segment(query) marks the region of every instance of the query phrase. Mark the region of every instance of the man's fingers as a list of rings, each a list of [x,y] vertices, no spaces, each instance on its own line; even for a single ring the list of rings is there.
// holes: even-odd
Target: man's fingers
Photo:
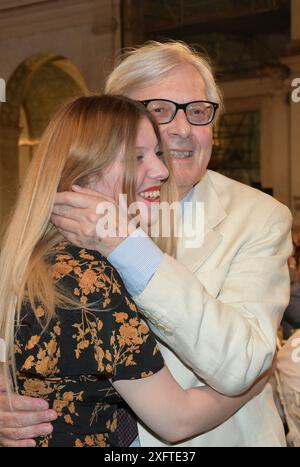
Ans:
[[[16,412],[2,412],[0,418],[0,434],[2,433],[2,429],[11,428],[17,428],[30,427],[36,425],[53,421],[57,418],[57,413],[53,410],[45,410],[47,411],[31,412],[26,412],[22,411]]]
[[[85,246],[81,243],[79,238],[77,234],[69,233],[71,232],[66,232],[63,230],[58,228],[58,230],[61,234],[67,240],[74,245],[80,248],[85,248]]]
[[[101,194],[95,190],[85,187],[81,187],[78,185],[72,185],[72,191],[75,192],[87,195],[97,197],[98,199],[99,195],[101,196],[103,195]],[[106,196],[104,195],[102,196],[104,197]]]
[[[28,439],[16,441],[6,438],[2,438],[0,435],[0,447],[25,448],[34,447],[36,446],[36,442],[32,439]]]
[[[108,196],[101,192],[96,191],[89,188],[83,187],[81,187],[77,185],[73,185],[72,188],[73,191],[78,193],[82,193],[82,194],[95,197],[98,201],[96,202],[101,202],[101,200],[115,202],[114,199]]]
[[[37,411],[46,410],[50,407],[46,400],[41,399],[33,398],[25,396],[21,396],[16,394],[12,394],[11,399],[11,405],[10,407],[8,396],[4,393],[0,393],[0,413],[3,412],[10,411],[12,405],[12,409],[18,411],[29,411],[33,412]]]
[[[71,220],[78,221],[80,221],[87,210],[86,209],[70,207],[71,206],[65,205],[55,204],[53,208],[52,214],[59,215],[59,216],[67,218]],[[94,210],[96,214],[96,205],[95,203]]]
[[[90,208],[90,205],[97,204],[102,201],[109,201],[114,202],[114,199],[105,195],[105,194],[92,190],[88,188],[82,188],[75,185],[72,187],[73,191],[60,192],[56,194],[55,199],[55,205],[64,205],[75,208]]]
[[[85,242],[93,240],[97,233],[96,229],[97,223],[101,216],[97,215],[92,215],[88,216],[85,223],[81,223],[76,221],[59,215],[53,214],[51,217],[51,221],[58,229],[62,234],[65,237],[71,242],[71,234],[73,239],[77,237],[77,242],[75,241],[76,246],[79,239],[85,240]],[[84,247],[88,248],[90,246],[88,244]]]
[[[92,203],[99,202],[98,196],[94,195],[93,196],[82,193],[68,192],[60,192],[56,194],[55,199],[55,205],[64,205],[75,208],[87,208],[91,205],[91,201]]]
[[[26,440],[50,434],[53,430],[53,426],[50,424],[42,424],[31,427],[19,428],[9,428],[1,430],[0,439],[0,444],[2,444],[2,440],[11,440],[13,441]]]
[[[51,217],[51,222],[58,228],[63,231],[67,233],[76,234],[80,231],[80,226],[77,221],[70,219],[67,218],[59,215],[53,214]]]

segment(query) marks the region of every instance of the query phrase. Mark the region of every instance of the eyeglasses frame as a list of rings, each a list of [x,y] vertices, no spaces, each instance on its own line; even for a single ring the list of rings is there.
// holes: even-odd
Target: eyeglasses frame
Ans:
[[[180,104],[170,100],[166,99],[153,98],[153,99],[144,100],[138,101],[142,104],[147,108],[147,106],[150,102],[154,101],[158,101],[169,102],[175,105],[175,111],[174,115],[170,121],[162,123],[157,122],[160,126],[161,125],[167,124],[172,122],[176,115],[178,111],[178,110],[182,109],[184,112],[187,120],[191,125],[200,126],[204,126],[208,125],[213,122],[214,119],[217,111],[220,106],[219,104],[211,101],[205,100],[198,100],[189,102],[184,104]],[[188,118],[186,111],[187,106],[195,103],[204,103],[211,104],[213,107],[213,111],[211,119],[206,123],[198,123],[200,124],[195,123],[191,123]]]

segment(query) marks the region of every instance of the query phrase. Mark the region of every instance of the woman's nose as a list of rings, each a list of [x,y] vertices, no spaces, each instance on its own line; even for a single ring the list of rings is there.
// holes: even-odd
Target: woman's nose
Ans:
[[[149,159],[148,169],[147,171],[150,178],[158,180],[164,180],[168,178],[169,174],[169,172],[167,168],[161,159],[158,158],[156,154],[153,154],[153,156],[150,161]]]

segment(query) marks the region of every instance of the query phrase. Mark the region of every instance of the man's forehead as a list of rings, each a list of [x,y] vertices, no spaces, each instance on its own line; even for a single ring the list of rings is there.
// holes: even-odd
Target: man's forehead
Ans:
[[[198,100],[207,98],[206,86],[203,78],[195,67],[188,65],[183,66],[179,66],[163,74],[158,77],[145,82],[145,84],[136,88],[130,93],[130,97],[138,100],[155,99],[155,98],[168,99],[180,102],[185,102],[193,100]]]

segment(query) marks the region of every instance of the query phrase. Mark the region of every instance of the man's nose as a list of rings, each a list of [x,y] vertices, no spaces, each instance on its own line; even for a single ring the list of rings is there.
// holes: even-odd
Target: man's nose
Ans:
[[[168,124],[167,125],[167,133],[170,135],[177,135],[181,137],[182,138],[186,138],[190,135],[191,129],[191,125],[188,121],[185,113],[183,109],[179,109],[176,114],[173,120]]]

